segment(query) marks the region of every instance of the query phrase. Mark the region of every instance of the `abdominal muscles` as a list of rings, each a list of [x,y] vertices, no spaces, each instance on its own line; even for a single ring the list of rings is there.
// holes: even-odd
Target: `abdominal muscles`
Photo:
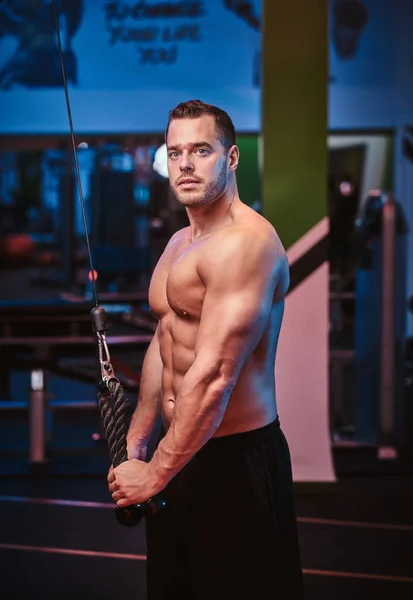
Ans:
[[[219,436],[259,428],[274,420],[277,415],[275,396],[274,365],[276,340],[270,324],[268,329],[257,346],[253,354],[243,366],[236,385],[232,392],[221,424],[214,436]],[[162,319],[161,328],[161,353],[164,367],[163,374],[162,406],[161,408],[163,424],[167,430],[174,416],[175,403],[179,398],[179,393],[184,376],[193,364],[195,357],[195,345],[199,322],[188,319],[184,319],[173,313]]]

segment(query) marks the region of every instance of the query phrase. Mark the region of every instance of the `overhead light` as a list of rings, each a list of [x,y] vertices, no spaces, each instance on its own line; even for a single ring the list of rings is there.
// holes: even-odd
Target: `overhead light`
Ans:
[[[162,144],[156,151],[154,157],[153,167],[154,171],[163,177],[169,179],[169,175],[167,165],[167,149],[166,144]]]
[[[349,196],[353,194],[354,190],[354,186],[352,182],[345,180],[341,182],[339,186],[340,192],[342,196]]]

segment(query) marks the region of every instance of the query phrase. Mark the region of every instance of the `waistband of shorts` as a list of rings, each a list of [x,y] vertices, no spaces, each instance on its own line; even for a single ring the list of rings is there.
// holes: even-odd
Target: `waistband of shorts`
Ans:
[[[211,438],[205,445],[204,448],[217,449],[221,449],[229,447],[234,448],[246,445],[249,445],[264,442],[267,440],[273,439],[274,435],[280,428],[280,423],[278,415],[275,420],[268,424],[259,428],[242,432]]]

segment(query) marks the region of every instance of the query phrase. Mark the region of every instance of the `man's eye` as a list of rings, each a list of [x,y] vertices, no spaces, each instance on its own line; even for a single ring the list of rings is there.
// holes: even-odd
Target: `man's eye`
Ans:
[[[204,155],[208,154],[208,153],[207,149],[203,148],[198,148],[197,151],[199,154]]]
[[[175,151],[173,151],[169,153],[169,157],[172,158],[177,158],[179,155],[179,153]]]

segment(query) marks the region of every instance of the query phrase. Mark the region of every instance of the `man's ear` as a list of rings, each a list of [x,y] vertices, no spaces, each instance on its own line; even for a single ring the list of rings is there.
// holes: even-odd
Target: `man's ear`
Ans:
[[[238,165],[239,161],[239,148],[235,145],[233,145],[229,150],[228,155],[230,160],[229,161],[229,170],[231,171],[235,171]]]

